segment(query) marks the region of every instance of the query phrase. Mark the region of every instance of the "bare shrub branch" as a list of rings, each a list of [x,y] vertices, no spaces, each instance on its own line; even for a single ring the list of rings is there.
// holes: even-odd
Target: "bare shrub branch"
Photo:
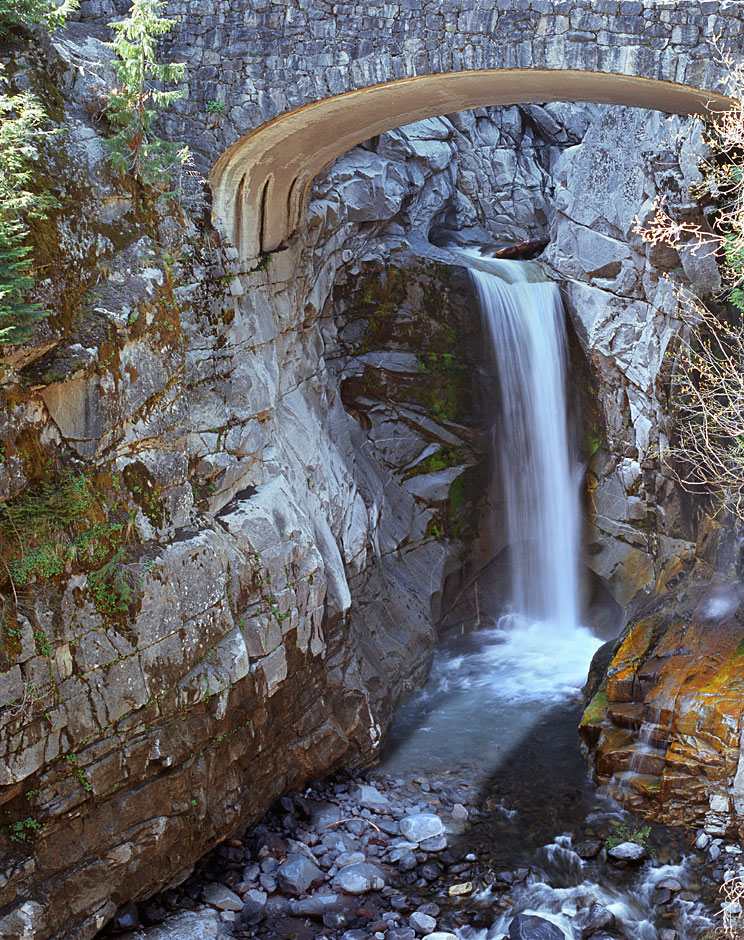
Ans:
[[[714,253],[724,285],[715,297],[718,302],[715,313],[687,290],[677,290],[683,328],[675,346],[668,354],[675,357],[670,404],[676,427],[674,438],[661,457],[684,488],[693,493],[719,495],[723,507],[744,520],[744,103],[744,66],[714,42],[718,56],[728,68],[731,93],[741,105],[711,116],[705,138],[711,154],[702,168],[703,182],[694,195],[714,200],[715,208],[712,225],[672,216],[661,199],[648,219],[636,221],[635,230],[651,245],[663,244],[695,253]]]

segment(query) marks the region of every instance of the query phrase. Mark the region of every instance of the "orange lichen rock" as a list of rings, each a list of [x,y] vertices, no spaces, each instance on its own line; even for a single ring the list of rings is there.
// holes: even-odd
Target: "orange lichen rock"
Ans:
[[[596,780],[633,807],[670,823],[708,826],[723,833],[735,831],[737,824],[730,803],[739,758],[744,708],[744,594],[737,585],[710,584],[662,601],[656,611],[633,624],[620,644],[608,668],[601,709],[595,697],[582,720],[581,734],[587,744],[594,748],[594,767]]]

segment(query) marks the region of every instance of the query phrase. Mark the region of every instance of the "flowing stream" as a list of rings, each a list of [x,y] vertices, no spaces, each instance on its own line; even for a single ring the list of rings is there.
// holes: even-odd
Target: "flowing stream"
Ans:
[[[459,837],[471,852],[493,857],[497,866],[530,870],[528,879],[510,888],[510,907],[498,914],[498,890],[489,887],[477,900],[495,912],[490,928],[462,927],[457,933],[466,940],[494,940],[508,934],[515,912],[534,912],[552,921],[569,940],[582,937],[582,912],[599,903],[616,917],[617,936],[635,940],[659,940],[663,927],[674,925],[681,940],[697,940],[711,922],[698,898],[700,890],[699,865],[680,838],[662,829],[651,829],[655,858],[637,869],[622,872],[601,857],[581,858],[575,843],[601,839],[623,824],[632,830],[639,823],[608,798],[596,793],[580,750],[577,729],[581,710],[579,696],[592,656],[601,642],[581,621],[579,597],[579,475],[568,426],[566,324],[557,286],[543,280],[539,264],[488,259],[470,250],[457,249],[471,268],[491,342],[498,381],[498,407],[494,409],[494,438],[510,563],[510,592],[506,610],[481,610],[481,628],[450,631],[437,650],[428,684],[399,709],[380,768],[387,773],[466,773],[479,782],[487,813]],[[657,882],[672,876],[681,886],[666,908],[658,910]]]

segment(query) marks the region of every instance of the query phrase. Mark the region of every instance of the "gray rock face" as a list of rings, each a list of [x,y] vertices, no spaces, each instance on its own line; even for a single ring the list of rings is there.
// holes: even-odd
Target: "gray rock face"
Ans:
[[[307,858],[301,855],[289,854],[276,871],[276,882],[282,892],[294,896],[298,896],[306,892],[311,886],[322,883],[324,879],[323,872]]]
[[[429,813],[421,813],[403,818],[400,823],[401,835],[412,843],[419,843],[441,836],[444,832],[444,826],[441,820],[437,815]]]
[[[358,895],[380,890],[385,887],[386,881],[384,873],[375,865],[364,862],[359,862],[342,868],[334,878],[332,884],[333,889],[349,894]]]
[[[167,924],[132,933],[119,934],[120,940],[214,940],[219,935],[220,927],[220,920],[215,911],[196,911],[180,913],[170,918]]]
[[[698,123],[633,109],[618,108],[601,111],[591,123],[580,145],[563,152],[553,165],[556,209],[550,224],[551,241],[544,260],[565,282],[566,303],[580,343],[589,360],[598,392],[595,453],[589,468],[597,482],[593,489],[594,540],[587,562],[606,583],[628,616],[656,581],[664,565],[690,551],[692,534],[678,511],[679,496],[663,462],[657,476],[655,455],[663,449],[672,430],[663,395],[670,360],[667,355],[680,329],[677,285],[694,274],[696,287],[703,292],[716,282],[717,272],[688,270],[675,250],[647,246],[636,228],[652,214],[654,201],[662,197],[671,214],[696,212],[689,190],[700,178],[697,162],[703,150]],[[639,151],[646,153],[648,161],[638,160]],[[624,576],[633,569],[634,578]]]

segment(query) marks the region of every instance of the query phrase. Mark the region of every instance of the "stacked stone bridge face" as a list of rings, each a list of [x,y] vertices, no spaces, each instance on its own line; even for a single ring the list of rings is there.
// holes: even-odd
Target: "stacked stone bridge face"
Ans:
[[[300,226],[313,177],[344,151],[375,135],[416,120],[481,106],[562,100],[615,103],[689,114],[727,106],[727,70],[715,46],[738,54],[744,51],[744,20],[738,0],[702,0],[695,4],[672,0],[346,0],[336,3],[319,0],[169,0],[165,11],[178,22],[169,38],[169,55],[188,64],[188,95],[168,119],[171,136],[189,141],[212,185],[214,218],[245,258],[282,248]],[[109,20],[126,11],[127,0],[84,0],[84,19]]]

